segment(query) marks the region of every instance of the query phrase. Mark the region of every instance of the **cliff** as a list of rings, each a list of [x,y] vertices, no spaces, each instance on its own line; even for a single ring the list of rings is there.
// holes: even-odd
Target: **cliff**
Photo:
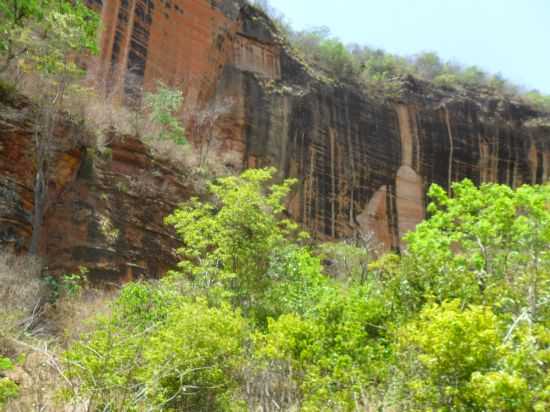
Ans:
[[[435,88],[412,78],[402,79],[400,100],[389,102],[364,92],[356,85],[335,81],[303,64],[279,36],[274,26],[263,13],[241,2],[228,0],[215,2],[201,1],[158,2],[148,1],[110,2],[101,9],[106,24],[99,79],[114,89],[124,90],[126,97],[142,86],[149,89],[157,78],[174,85],[185,84],[187,106],[200,108],[210,101],[232,100],[232,111],[219,123],[219,134],[226,147],[240,151],[247,167],[275,165],[283,176],[299,177],[301,184],[291,203],[292,215],[317,234],[331,238],[348,236],[358,228],[373,230],[384,244],[398,247],[400,236],[424,217],[425,191],[434,182],[448,187],[450,182],[468,177],[478,183],[496,181],[514,185],[545,182],[550,174],[550,131],[546,127],[527,127],[539,114],[526,106],[491,95],[483,90],[459,93]]]
[[[104,28],[99,59],[89,62],[89,71],[100,86],[127,99],[138,97],[143,89],[152,88],[157,79],[184,88],[187,107],[197,111],[215,102],[232,101],[230,108],[217,122],[217,135],[225,150],[237,150],[245,167],[277,166],[281,177],[297,177],[300,183],[288,203],[292,216],[321,238],[339,238],[370,230],[384,246],[398,248],[402,234],[413,228],[424,217],[426,189],[434,182],[447,188],[451,182],[468,177],[477,183],[496,181],[514,186],[546,182],[550,175],[550,128],[547,122],[537,122],[541,114],[522,104],[492,95],[485,90],[457,91],[440,89],[411,78],[400,79],[401,97],[389,100],[369,94],[356,85],[336,80],[304,64],[281,38],[265,14],[239,1],[171,0],[88,1],[102,16]],[[91,160],[88,151],[74,146],[58,153],[58,172],[46,219],[47,235],[42,249],[55,269],[64,270],[84,264],[108,279],[146,273],[155,277],[174,262],[172,249],[177,243],[171,231],[162,225],[162,218],[191,193],[184,174],[165,167],[138,142],[128,139],[112,146],[112,159],[94,161],[93,175],[85,173]],[[29,236],[32,201],[32,160],[29,156],[30,137],[23,120],[3,115],[0,125],[0,203],[0,241],[24,248]],[[149,187],[146,197],[116,188],[134,182]],[[67,130],[59,130],[60,140],[67,139]]]
[[[176,170],[161,159],[156,159],[141,142],[130,137],[116,137],[104,153],[91,148],[90,138],[85,130],[68,121],[59,123],[55,130],[55,150],[52,157],[44,224],[39,253],[46,258],[47,271],[54,274],[73,273],[81,266],[88,267],[94,280],[106,282],[135,279],[141,276],[159,276],[177,262],[174,250],[179,244],[174,233],[163,224],[163,218],[191,193],[190,178],[184,171]],[[31,221],[35,168],[32,146],[34,113],[32,105],[27,100],[0,101],[0,163],[0,245],[5,249],[21,253],[28,249],[32,227]]]

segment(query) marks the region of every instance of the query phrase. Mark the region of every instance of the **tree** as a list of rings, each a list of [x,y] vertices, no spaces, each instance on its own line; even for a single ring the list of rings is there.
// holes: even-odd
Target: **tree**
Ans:
[[[54,131],[59,121],[59,116],[62,109],[64,96],[76,90],[75,81],[84,73],[77,64],[75,57],[90,52],[96,52],[96,34],[99,18],[80,1],[54,0],[12,0],[3,6],[1,27],[8,36],[0,45],[5,49],[7,66],[16,56],[21,69],[38,77],[35,82],[36,93],[33,97],[36,104],[36,120],[33,137],[35,160],[34,203],[33,207],[31,244],[29,250],[30,254],[37,254],[41,233],[42,222],[47,199],[48,181],[48,173],[55,146],[54,139]],[[13,51],[16,46],[20,48],[19,52]]]
[[[183,260],[179,264],[176,272],[187,277],[213,297],[217,293],[231,295],[232,301],[246,310],[251,309],[264,292],[270,281],[266,275],[272,253],[286,244],[286,237],[298,228],[288,220],[281,218],[284,208],[282,201],[289,192],[294,180],[287,180],[280,184],[265,188],[266,183],[272,179],[275,169],[262,169],[260,170],[247,170],[238,177],[230,177],[222,178],[209,185],[209,190],[216,200],[212,202],[202,203],[196,198],[184,204],[166,219],[167,223],[174,226],[184,245],[178,251]]]
[[[330,37],[330,29],[325,26],[319,26],[321,27],[316,27],[306,30],[293,33],[292,41],[295,46],[301,51],[305,53],[314,53],[321,43],[322,42]]]
[[[406,237],[407,250],[402,260],[402,273],[408,286],[408,291],[421,299],[418,303],[433,299],[439,303],[447,299],[460,299],[464,302],[494,305],[495,309],[510,317],[524,316],[532,321],[548,317],[548,302],[550,298],[550,251],[547,246],[550,242],[550,186],[523,186],[515,190],[505,185],[486,184],[477,189],[471,181],[452,184],[454,196],[450,198],[444,189],[436,185],[431,186],[429,193],[432,202],[427,209],[431,216]]]
[[[518,335],[518,340],[513,344],[505,339],[501,322],[489,307],[471,306],[463,309],[460,301],[456,300],[438,305],[428,305],[413,322],[403,326],[398,333],[397,351],[398,367],[402,374],[403,384],[400,388],[402,402],[407,410],[474,411],[498,410],[503,411],[543,411],[550,405],[544,387],[547,382],[544,357],[549,355],[546,339],[538,332],[534,335],[524,331]]]
[[[344,45],[344,44],[337,39],[333,38],[329,39],[326,39],[321,42],[319,46],[318,53],[319,60],[321,64],[332,73],[341,78],[351,77],[354,73],[354,63],[350,53]]]
[[[156,139],[163,140],[169,140],[179,145],[183,145],[187,143],[185,134],[185,130],[176,116],[181,110],[183,102],[183,91],[171,88],[159,81],[157,84],[157,89],[155,93],[145,93],[144,100],[145,106],[149,111],[149,118],[153,126],[153,130],[147,137],[152,140]]]
[[[550,112],[550,96],[542,94],[537,90],[532,90],[525,95],[526,100],[532,104],[540,110],[546,111]]]
[[[523,186],[515,190],[505,185],[487,184],[478,188],[469,180],[453,184],[451,197],[439,186],[433,185],[428,192],[432,202],[428,207],[429,217],[405,237],[407,247],[401,257],[389,256],[371,266],[373,278],[379,279],[392,308],[392,319],[398,326],[395,349],[397,360],[393,387],[405,389],[397,396],[400,407],[406,410],[487,410],[520,411],[545,410],[548,406],[548,398],[544,389],[547,384],[548,329],[550,293],[550,265],[548,245],[550,241],[550,186]]]
[[[470,86],[480,86],[485,84],[487,80],[487,74],[477,66],[469,66],[461,72],[460,77],[459,77],[461,81]]]
[[[434,52],[425,52],[416,56],[414,60],[414,64],[419,75],[423,78],[427,80],[432,80],[442,73],[444,65],[439,56]]]

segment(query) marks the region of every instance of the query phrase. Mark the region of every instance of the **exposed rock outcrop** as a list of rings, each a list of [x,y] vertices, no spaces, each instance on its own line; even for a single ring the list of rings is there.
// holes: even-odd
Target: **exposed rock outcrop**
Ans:
[[[434,182],[448,188],[450,183],[467,177],[478,183],[497,181],[514,186],[548,181],[550,174],[550,128],[547,123],[536,121],[541,114],[521,103],[494,96],[484,90],[458,92],[436,88],[412,78],[401,79],[401,98],[390,101],[371,94],[354,85],[334,80],[304,64],[278,35],[274,26],[264,14],[241,1],[221,0],[88,0],[103,15],[102,55],[88,66],[100,85],[127,98],[138,97],[142,88],[151,88],[158,79],[184,88],[187,106],[198,110],[215,101],[232,100],[231,110],[220,118],[216,127],[224,148],[239,151],[244,166],[253,167],[272,165],[279,169],[281,177],[298,177],[300,184],[288,204],[293,216],[321,238],[348,237],[358,230],[371,230],[386,247],[400,247],[400,238],[424,217],[427,187]],[[143,272],[158,275],[175,261],[171,251],[177,243],[169,229],[162,226],[162,217],[189,194],[184,176],[160,166],[137,141],[127,140],[112,147],[112,161],[95,161],[93,178],[84,172],[90,160],[89,153],[77,148],[60,153],[55,201],[50,204],[46,222],[48,237],[43,249],[53,266],[95,266],[106,277],[134,276]],[[0,170],[2,193],[0,216],[2,241],[23,245],[29,235],[29,214],[32,207],[32,160],[28,154],[29,136],[23,125],[2,117],[0,129]],[[144,197],[117,189],[117,185],[133,184],[151,186],[151,193]]]
[[[163,218],[191,193],[188,177],[159,159],[154,158],[141,142],[131,138],[117,139],[102,153],[88,147],[82,135],[85,131],[67,122],[58,126],[55,133],[55,151],[50,167],[47,202],[39,253],[47,258],[48,271],[54,274],[74,272],[80,266],[87,267],[96,281],[114,281],[134,279],[143,276],[159,276],[176,263],[175,249],[179,244],[173,231],[163,224]],[[34,117],[29,103],[24,101],[14,105],[0,104],[0,246],[21,253],[28,249],[32,228],[31,221],[35,168],[32,146],[32,124]]]

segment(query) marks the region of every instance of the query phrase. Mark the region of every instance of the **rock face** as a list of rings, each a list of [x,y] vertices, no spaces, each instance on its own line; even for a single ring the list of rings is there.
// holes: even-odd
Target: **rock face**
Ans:
[[[135,279],[144,276],[159,276],[177,262],[174,250],[179,244],[172,230],[163,224],[163,218],[192,193],[187,183],[190,179],[179,171],[154,158],[140,141],[130,138],[114,140],[108,149],[102,153],[86,147],[87,140],[83,130],[67,123],[58,125],[55,132],[55,152],[52,157],[48,182],[48,194],[40,252],[45,257],[49,272],[53,274],[72,273],[81,265],[90,269],[93,280],[106,282]],[[0,105],[0,246],[23,254],[28,248],[32,229],[31,220],[35,169],[33,157],[33,113],[27,101]]]
[[[238,1],[136,1],[105,4],[101,10],[107,29],[103,37],[102,77],[111,87],[128,90],[137,66],[140,80],[147,89],[159,78],[176,86],[184,81],[188,106],[197,107],[229,97],[233,103],[232,112],[220,121],[219,136],[227,148],[238,149],[247,167],[275,165],[283,176],[299,177],[301,184],[290,204],[293,216],[323,238],[347,237],[357,229],[374,231],[384,245],[397,247],[403,234],[414,227],[424,216],[426,189],[434,182],[448,188],[450,183],[467,177],[478,183],[496,181],[513,185],[545,182],[550,174],[550,132],[549,128],[525,126],[538,114],[525,106],[480,93],[458,93],[434,89],[413,79],[403,79],[401,101],[387,102],[361,91],[357,86],[330,81],[301,63],[282,42],[271,22],[260,12]]]
[[[514,186],[548,181],[550,174],[550,126],[537,120],[541,115],[523,104],[495,97],[482,90],[465,92],[437,89],[409,77],[401,80],[401,98],[389,101],[363,91],[357,85],[338,82],[302,63],[277,34],[277,30],[264,14],[238,0],[88,0],[89,4],[101,13],[104,24],[101,55],[87,67],[100,86],[126,99],[139,98],[142,88],[151,89],[157,79],[184,89],[188,110],[201,110],[216,102],[231,101],[230,110],[218,119],[216,132],[224,150],[237,150],[245,167],[276,166],[281,177],[298,177],[300,184],[288,203],[292,216],[321,238],[343,238],[360,231],[372,231],[385,247],[400,248],[400,238],[424,217],[427,187],[434,182],[448,188],[450,183],[467,177],[478,183],[497,181]],[[65,268],[81,265],[94,266],[104,278],[131,277],[144,272],[156,276],[175,261],[171,250],[177,244],[171,231],[162,226],[162,217],[190,194],[184,177],[175,170],[163,168],[137,141],[127,140],[112,147],[112,158],[94,161],[94,175],[88,175],[89,153],[77,148],[60,153],[54,200],[49,206],[46,223],[48,236],[43,250],[52,265]],[[29,214],[32,209],[32,159],[29,154],[30,136],[21,122],[4,119],[0,125],[0,169],[2,197],[0,205],[1,240],[23,248],[29,236]],[[132,184],[150,187],[145,200],[133,193]]]

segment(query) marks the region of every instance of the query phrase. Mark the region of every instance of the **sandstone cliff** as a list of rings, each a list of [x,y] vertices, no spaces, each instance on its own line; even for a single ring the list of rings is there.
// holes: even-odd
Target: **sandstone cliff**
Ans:
[[[373,232],[386,247],[400,247],[400,237],[424,217],[426,189],[434,182],[448,188],[450,182],[468,177],[478,183],[497,181],[515,186],[525,183],[543,183],[550,177],[550,126],[537,120],[541,114],[520,103],[503,99],[480,90],[465,92],[438,89],[411,78],[400,79],[401,98],[389,101],[363,91],[357,85],[336,81],[302,63],[279,36],[274,26],[264,14],[240,1],[222,0],[89,0],[89,4],[101,13],[104,24],[101,56],[88,67],[100,85],[127,98],[137,97],[142,88],[152,88],[156,79],[184,87],[188,107],[200,109],[215,101],[232,100],[231,110],[218,121],[217,132],[225,150],[238,150],[244,167],[276,166],[282,176],[298,177],[300,183],[288,205],[293,216],[321,238],[348,237],[358,230]],[[43,249],[53,267],[65,270],[83,264],[110,278],[147,273],[155,277],[174,261],[172,249],[176,243],[172,233],[162,225],[162,216],[190,194],[184,174],[161,166],[137,141],[127,140],[112,146],[112,160],[95,160],[93,175],[88,174],[90,154],[78,147],[59,152],[59,171],[46,219],[47,235]],[[23,121],[3,116],[0,125],[0,203],[0,241],[24,247],[29,235],[29,214],[32,209],[32,160],[27,153],[30,140]],[[117,189],[117,185],[132,185],[146,182],[150,192],[147,196]],[[60,130],[60,140],[68,133]]]
[[[156,2],[150,1],[111,2],[103,4],[102,13],[107,28],[103,40],[102,68],[98,77],[111,86],[131,94],[137,78],[147,89],[159,78],[174,85],[185,84],[188,106],[199,107],[212,100],[233,99],[232,113],[220,121],[220,135],[226,147],[240,150],[246,167],[276,165],[284,176],[297,176],[302,184],[291,203],[292,214],[314,232],[331,238],[346,236],[358,228],[373,230],[386,245],[398,246],[401,234],[414,227],[424,214],[426,188],[434,181],[448,188],[449,182],[469,177],[478,183],[496,181],[514,185],[545,182],[550,173],[550,132],[548,128],[527,126],[538,114],[525,106],[477,91],[468,93],[439,90],[409,78],[402,81],[402,97],[397,101],[387,102],[363,92],[356,85],[339,83],[311,69],[294,56],[265,15],[242,2],[228,0],[215,2],[203,1]]]
[[[101,153],[89,146],[87,132],[68,121],[57,126],[55,133],[55,151],[52,161],[40,254],[46,257],[47,270],[54,274],[76,272],[81,265],[89,268],[94,280],[110,282],[147,276],[159,276],[177,262],[174,250],[178,245],[175,234],[163,224],[163,218],[191,193],[189,183],[191,179],[182,171],[176,170],[159,159],[155,159],[141,142],[130,137],[114,139],[108,151]],[[23,254],[28,249],[32,228],[31,219],[35,170],[32,146],[32,123],[35,117],[31,105],[26,100],[0,101],[0,138],[0,246]]]

